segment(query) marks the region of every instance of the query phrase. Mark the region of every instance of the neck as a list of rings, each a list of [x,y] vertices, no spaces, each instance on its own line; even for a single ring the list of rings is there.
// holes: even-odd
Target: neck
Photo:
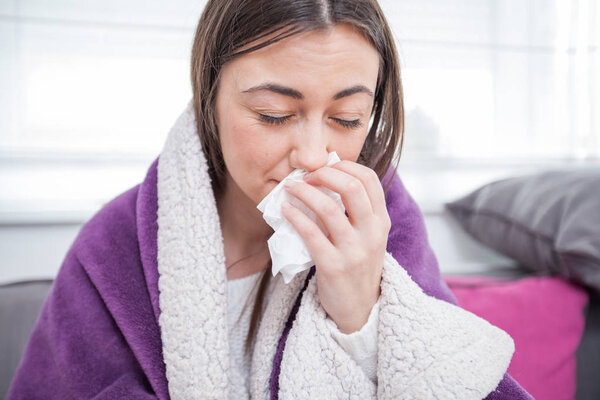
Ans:
[[[266,223],[262,217],[262,213],[258,210],[252,200],[247,197],[231,179],[227,179],[225,187],[217,197],[217,206],[224,242],[226,261],[227,265],[251,254],[259,252],[261,248],[266,248],[266,243],[268,239],[273,233],[272,228]],[[268,254],[268,250],[265,250],[261,255]]]

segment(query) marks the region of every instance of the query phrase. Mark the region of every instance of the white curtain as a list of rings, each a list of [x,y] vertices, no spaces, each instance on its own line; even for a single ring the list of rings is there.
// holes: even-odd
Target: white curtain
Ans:
[[[572,132],[568,150],[569,154],[579,158],[599,154],[600,139],[599,135],[600,101],[600,58],[599,54],[600,34],[600,8],[597,0],[561,0],[556,2],[556,12],[558,16],[555,61],[557,72],[555,79],[554,93],[557,99],[556,125],[559,131]]]
[[[597,0],[386,0],[381,3],[389,18],[401,52],[407,111],[406,158],[483,159],[492,162],[531,159],[587,159],[600,157],[600,128],[598,122],[600,111],[600,80],[599,43],[600,7]]]

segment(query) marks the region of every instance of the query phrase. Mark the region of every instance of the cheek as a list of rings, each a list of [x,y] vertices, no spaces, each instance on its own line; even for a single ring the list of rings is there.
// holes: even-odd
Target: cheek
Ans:
[[[362,132],[354,135],[344,135],[337,137],[335,142],[331,148],[336,151],[341,160],[350,160],[356,162],[359,156],[365,141],[367,133],[366,132]]]
[[[222,132],[221,140],[224,160],[228,171],[232,179],[242,192],[257,205],[275,186],[275,183],[267,180],[275,178],[272,172],[281,160],[285,151],[275,148],[279,141],[273,139],[273,134],[269,135],[262,126],[242,121],[229,120],[226,131]]]
[[[228,169],[233,175],[242,173],[247,175],[252,173],[258,169],[263,169],[269,166],[269,161],[272,157],[272,150],[269,144],[269,139],[265,133],[264,128],[255,123],[249,123],[243,118],[237,117],[233,117],[225,124],[225,128],[221,133],[221,140],[225,162]]]

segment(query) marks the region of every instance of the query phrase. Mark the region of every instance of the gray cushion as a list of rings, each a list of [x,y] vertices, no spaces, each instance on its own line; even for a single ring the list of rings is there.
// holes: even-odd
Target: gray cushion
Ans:
[[[49,292],[52,282],[48,280],[22,282],[4,285],[0,285],[0,399],[5,397],[30,335],[39,315],[43,303]]]
[[[464,197],[446,205],[449,210],[472,236],[503,254],[513,258],[526,268],[542,273],[555,273],[592,288],[600,292],[600,169],[571,171],[556,171],[502,180],[488,184]]]

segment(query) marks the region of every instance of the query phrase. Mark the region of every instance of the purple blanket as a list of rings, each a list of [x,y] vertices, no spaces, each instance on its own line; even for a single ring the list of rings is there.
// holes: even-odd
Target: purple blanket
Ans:
[[[100,210],[82,229],[68,252],[39,318],[9,392],[8,399],[69,399],[73,398],[116,399],[169,399],[158,317],[160,313],[158,298],[157,235],[157,161],[154,161],[143,182],[114,199]],[[435,257],[428,243],[422,215],[398,177],[394,175],[392,185],[386,199],[392,226],[388,242],[388,250],[427,294],[452,303],[457,303],[441,278]],[[488,399],[527,399],[531,398],[510,376],[506,375]]]

